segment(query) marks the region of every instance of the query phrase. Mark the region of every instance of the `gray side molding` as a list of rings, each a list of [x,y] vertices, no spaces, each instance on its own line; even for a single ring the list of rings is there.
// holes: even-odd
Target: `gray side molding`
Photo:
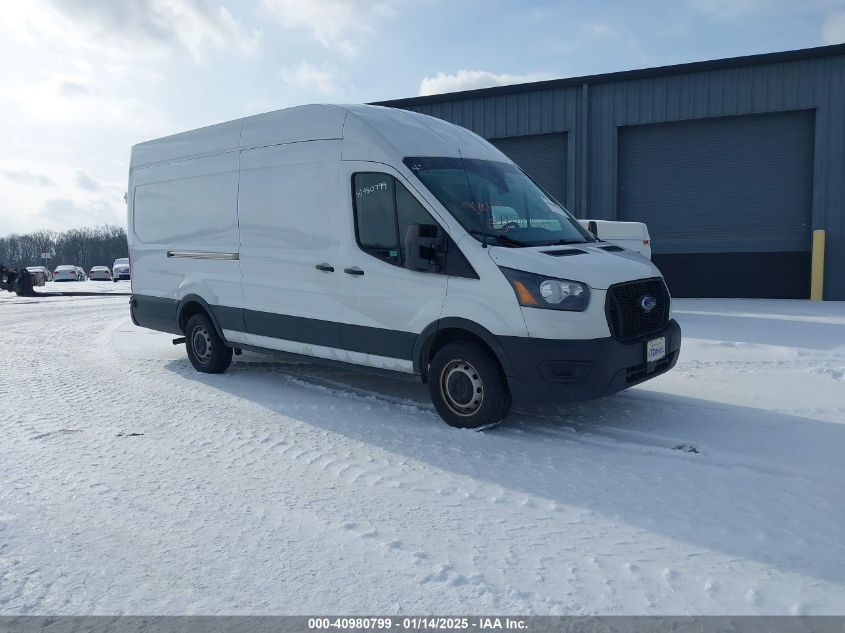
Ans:
[[[206,259],[217,260],[239,260],[239,253],[208,252],[200,251],[167,251],[167,257],[170,258]]]

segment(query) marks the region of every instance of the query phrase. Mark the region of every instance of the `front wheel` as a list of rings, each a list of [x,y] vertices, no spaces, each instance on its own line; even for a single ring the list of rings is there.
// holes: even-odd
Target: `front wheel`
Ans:
[[[203,373],[222,373],[228,368],[232,359],[232,349],[226,346],[218,335],[209,318],[203,314],[195,314],[189,319],[185,331],[185,342],[187,354],[191,363],[196,370]]]
[[[441,418],[449,425],[461,428],[483,429],[496,425],[505,417],[511,407],[511,396],[497,360],[478,344],[470,341],[448,343],[434,354],[429,367],[428,383],[431,399]]]

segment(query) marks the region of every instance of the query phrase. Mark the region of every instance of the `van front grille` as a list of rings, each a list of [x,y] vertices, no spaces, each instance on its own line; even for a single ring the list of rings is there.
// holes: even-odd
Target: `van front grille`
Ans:
[[[662,329],[668,324],[670,301],[668,290],[660,277],[650,279],[640,280],[612,285],[608,290],[606,301],[606,314],[610,331],[613,337],[622,340],[650,334]],[[649,298],[653,298],[656,302],[652,308],[648,310]]]

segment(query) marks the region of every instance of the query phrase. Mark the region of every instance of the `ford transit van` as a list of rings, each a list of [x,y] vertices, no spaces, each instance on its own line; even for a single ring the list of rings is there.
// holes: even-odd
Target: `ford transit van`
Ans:
[[[427,383],[434,406],[445,422],[458,427],[483,428],[500,422],[515,400],[535,404],[579,401],[609,395],[668,371],[678,359],[682,333],[671,316],[669,292],[659,272],[646,257],[598,240],[494,146],[468,130],[425,115],[376,106],[310,105],[249,117],[133,146],[129,176],[128,221],[132,277],[131,318],[136,325],[183,336],[189,360],[199,372],[222,373],[241,349],[277,352],[412,374]]]

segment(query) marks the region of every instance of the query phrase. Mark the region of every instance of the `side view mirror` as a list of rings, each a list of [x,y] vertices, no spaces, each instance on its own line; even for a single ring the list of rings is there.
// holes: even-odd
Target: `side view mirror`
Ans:
[[[588,230],[594,237],[598,238],[598,229],[596,221],[592,220],[591,219],[588,223]]]
[[[411,224],[407,228],[405,236],[405,268],[416,271],[438,273],[443,269],[446,249],[446,241],[439,226],[432,224]]]

